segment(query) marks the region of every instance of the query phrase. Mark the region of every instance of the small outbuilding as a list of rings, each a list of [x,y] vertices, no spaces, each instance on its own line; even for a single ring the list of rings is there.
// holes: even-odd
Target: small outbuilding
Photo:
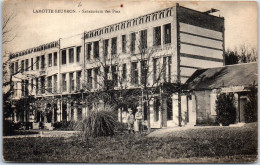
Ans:
[[[235,97],[236,117],[235,123],[244,123],[246,114],[245,111],[245,105],[248,99],[248,93],[250,92],[250,88],[254,85],[257,89],[258,79],[258,70],[257,63],[249,63],[245,64],[239,64],[220,67],[204,69],[200,69],[194,72],[194,74],[186,81],[185,85],[187,101],[187,107],[183,109],[189,111],[194,111],[197,113],[186,113],[194,116],[187,116],[188,120],[190,118],[196,119],[196,125],[206,124],[207,125],[215,124],[217,115],[216,110],[216,103],[217,95],[221,93],[233,93]]]

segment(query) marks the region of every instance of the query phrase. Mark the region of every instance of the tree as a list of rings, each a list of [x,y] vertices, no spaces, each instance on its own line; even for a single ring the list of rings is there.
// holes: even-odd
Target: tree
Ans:
[[[256,122],[257,120],[257,109],[258,105],[257,96],[257,89],[255,85],[251,85],[253,86],[249,87],[248,99],[246,104],[245,107],[245,115],[246,113],[245,118],[246,122]]]
[[[239,57],[239,63],[246,63],[253,62],[257,61],[257,53],[256,48],[254,48],[244,44],[245,45],[242,45],[240,46],[238,51]]]
[[[221,93],[221,94],[217,96],[216,105],[217,118],[217,122],[223,124],[224,126],[228,126],[229,124],[233,124],[235,122],[236,116],[236,109],[234,103],[235,99],[234,98],[234,94],[232,93],[227,94],[225,93]]]
[[[17,36],[17,35],[14,31],[16,27],[13,23],[16,17],[16,13],[12,11],[13,12],[11,12],[4,10],[3,14],[2,27],[2,44],[4,44],[4,45],[9,43],[13,41]]]
[[[16,25],[15,27],[14,22],[16,17],[16,13],[14,12],[10,12],[5,10],[3,11],[2,30],[2,34],[3,54],[3,59],[2,57],[3,63],[3,90],[4,88],[3,95],[3,113],[5,117],[5,119],[10,117],[12,113],[10,98],[13,93],[13,86],[12,77],[10,73],[10,54],[12,53],[7,50],[7,46],[17,37],[17,35],[15,31]]]
[[[112,55],[108,57],[108,49],[106,45],[105,45],[108,40],[101,40],[93,43],[94,50],[93,52],[93,56],[90,56],[90,52],[87,52],[87,60],[91,63],[95,63],[97,67],[86,69],[86,75],[87,79],[83,80],[82,87],[83,88],[82,93],[85,93],[84,96],[85,103],[90,102],[98,102],[102,101],[104,105],[109,104],[119,106],[122,102],[122,98],[131,93],[128,89],[128,81],[121,76],[123,71],[119,69],[123,64],[120,58],[121,53],[114,53],[113,55],[111,50]],[[99,47],[99,43],[103,43],[103,45]]]
[[[237,49],[236,47],[235,50],[229,50],[225,51],[225,65],[231,65],[235,64],[242,63],[256,62],[257,60],[257,53],[256,48],[249,46],[251,45],[242,44],[244,45],[240,45]]]
[[[9,79],[10,80],[3,83],[3,86],[9,86],[8,92],[4,93],[4,114],[9,115],[9,117],[13,114],[14,110],[14,106],[16,108],[16,112],[20,112],[25,111],[29,112],[29,107],[32,107],[32,103],[37,101],[34,96],[32,92],[35,87],[39,87],[35,90],[40,91],[44,93],[48,92],[54,94],[43,84],[39,85],[33,84],[28,80],[30,79],[34,79],[38,77],[39,77],[39,75],[27,72],[25,72],[31,68],[31,65],[35,65],[35,64],[40,61],[36,61],[32,64],[28,66],[22,65],[23,64],[18,65],[16,69],[11,68],[12,63],[13,63],[10,58],[7,62],[9,67],[6,67],[10,70],[7,70],[8,74],[3,75]],[[14,94],[18,92],[18,91],[22,91],[22,98],[17,99],[14,98]],[[34,106],[34,107],[30,109],[34,109],[37,111],[45,111],[42,109],[38,107],[40,106]],[[21,89],[14,88],[14,84],[21,84]],[[46,97],[45,99],[49,100],[45,102],[52,102],[53,98],[51,97]],[[29,85],[33,88],[29,91]],[[37,104],[39,104],[44,100],[40,100],[42,101]],[[41,53],[45,54],[45,51]],[[45,70],[46,70],[45,64],[44,66]]]
[[[229,65],[238,64],[239,60],[239,55],[238,57],[237,51],[228,50],[226,51],[225,52],[225,65]]]
[[[90,52],[87,52],[87,59],[93,63],[97,64],[97,66],[94,70],[94,76],[98,75],[98,78],[96,77],[93,78],[91,73],[92,71],[91,69],[87,70],[88,80],[85,80],[84,91],[87,91],[88,95],[93,98],[86,100],[107,100],[111,101],[111,104],[115,104],[119,106],[128,103],[128,105],[132,105],[134,103],[145,102],[147,106],[147,111],[148,133],[151,129],[150,124],[150,107],[149,103],[156,94],[158,98],[163,96],[161,94],[163,85],[167,81],[163,81],[167,78],[162,74],[166,72],[165,71],[166,62],[171,61],[171,57],[169,57],[168,61],[159,59],[163,57],[156,57],[156,50],[157,52],[161,43],[157,46],[151,47],[147,47],[147,31],[142,31],[138,33],[134,32],[130,34],[131,38],[129,44],[125,43],[127,40],[123,41],[125,45],[121,47],[124,53],[121,53],[113,52],[113,39],[112,37],[111,53],[111,57],[107,57],[106,53],[107,49],[105,45],[106,40],[101,40],[93,43],[93,57],[89,57]],[[117,69],[123,67],[122,57],[123,57],[125,53],[129,55],[134,60],[131,60],[131,72],[128,76],[126,80],[122,74],[123,70]],[[99,46],[99,42],[104,43],[100,50],[96,50],[95,47]],[[101,58],[97,52],[103,52],[103,56]],[[98,90],[90,89],[98,84],[99,88],[94,88]],[[140,39],[136,39],[138,34],[140,35]],[[95,84],[92,84],[92,79],[94,79]],[[167,49],[166,54],[170,54]],[[91,43],[87,43],[87,46]],[[127,49],[130,52],[126,52]],[[95,81],[98,79],[100,81]],[[162,105],[161,108],[162,111]]]

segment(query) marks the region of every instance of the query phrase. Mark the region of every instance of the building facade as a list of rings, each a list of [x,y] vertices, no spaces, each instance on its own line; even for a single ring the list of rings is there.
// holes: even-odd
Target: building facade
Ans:
[[[224,66],[224,18],[211,15],[205,12],[201,12],[176,5],[176,6],[165,9],[97,29],[85,32],[79,35],[63,39],[13,54],[10,58],[15,92],[12,97],[15,100],[32,95],[43,104],[42,108],[45,115],[38,115],[34,113],[32,121],[36,122],[41,121],[51,123],[63,121],[79,120],[88,115],[91,110],[93,101],[86,99],[86,96],[99,91],[126,91],[133,90],[142,91],[135,97],[139,98],[137,105],[143,107],[144,120],[150,115],[151,128],[179,125],[181,120],[183,124],[189,124],[194,125],[196,122],[196,113],[192,112],[188,114],[181,110],[185,103],[186,98],[180,95],[181,89],[176,88],[187,81],[187,79],[198,69]],[[30,114],[20,111],[14,114],[14,121],[30,121]],[[118,112],[119,120],[124,123],[128,105],[118,107]],[[164,93],[163,84],[166,84],[172,88]],[[120,97],[124,97],[121,92]],[[189,116],[189,120],[186,120],[187,116]],[[137,107],[131,107],[133,110]]]

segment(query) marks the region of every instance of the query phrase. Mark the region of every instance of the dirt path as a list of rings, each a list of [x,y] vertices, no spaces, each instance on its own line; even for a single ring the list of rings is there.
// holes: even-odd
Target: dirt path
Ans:
[[[146,136],[149,137],[163,137],[170,136],[175,133],[180,132],[186,131],[188,130],[192,130],[205,129],[209,128],[214,129],[222,129],[234,127],[252,127],[258,124],[256,123],[244,124],[238,123],[240,124],[236,124],[225,127],[219,126],[193,126],[185,127],[181,127],[175,126],[177,127],[171,127],[159,129],[155,131],[154,131],[148,135]]]
[[[74,135],[78,132],[76,131],[38,131],[37,134],[33,134],[21,135],[5,136],[3,136],[3,139],[18,138],[33,137],[69,137]]]

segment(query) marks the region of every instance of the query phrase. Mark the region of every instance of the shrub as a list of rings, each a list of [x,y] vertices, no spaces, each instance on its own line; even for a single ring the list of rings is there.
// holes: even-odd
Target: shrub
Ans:
[[[127,130],[127,123],[118,122],[116,126],[115,131],[124,132],[122,131]]]
[[[13,134],[15,129],[14,125],[11,121],[5,120],[3,122],[3,134],[4,136],[11,135]]]
[[[83,124],[82,122],[84,121],[80,120],[78,121],[70,121],[69,126],[68,124],[67,130],[71,130],[78,131],[82,130]]]
[[[97,105],[95,106],[94,106],[88,117],[82,121],[82,125],[79,124],[78,126],[78,130],[82,130],[83,135],[86,137],[93,137],[106,136],[110,136],[114,135],[115,129],[117,125],[117,121],[115,116],[113,112],[114,108],[108,105]]]
[[[248,122],[256,122],[257,120],[257,103],[258,105],[257,98],[257,88],[255,86],[251,86],[253,87],[250,87],[250,92],[248,94],[248,100],[245,106],[245,121]]]
[[[55,122],[53,125],[54,129],[57,130],[73,130],[73,125],[72,121],[63,121],[59,122]]]
[[[234,105],[234,94],[232,93],[227,94],[223,93],[217,97],[216,103],[217,119],[218,124],[219,123],[221,123],[225,126],[229,126],[227,125],[234,123],[236,118],[236,109]]]

